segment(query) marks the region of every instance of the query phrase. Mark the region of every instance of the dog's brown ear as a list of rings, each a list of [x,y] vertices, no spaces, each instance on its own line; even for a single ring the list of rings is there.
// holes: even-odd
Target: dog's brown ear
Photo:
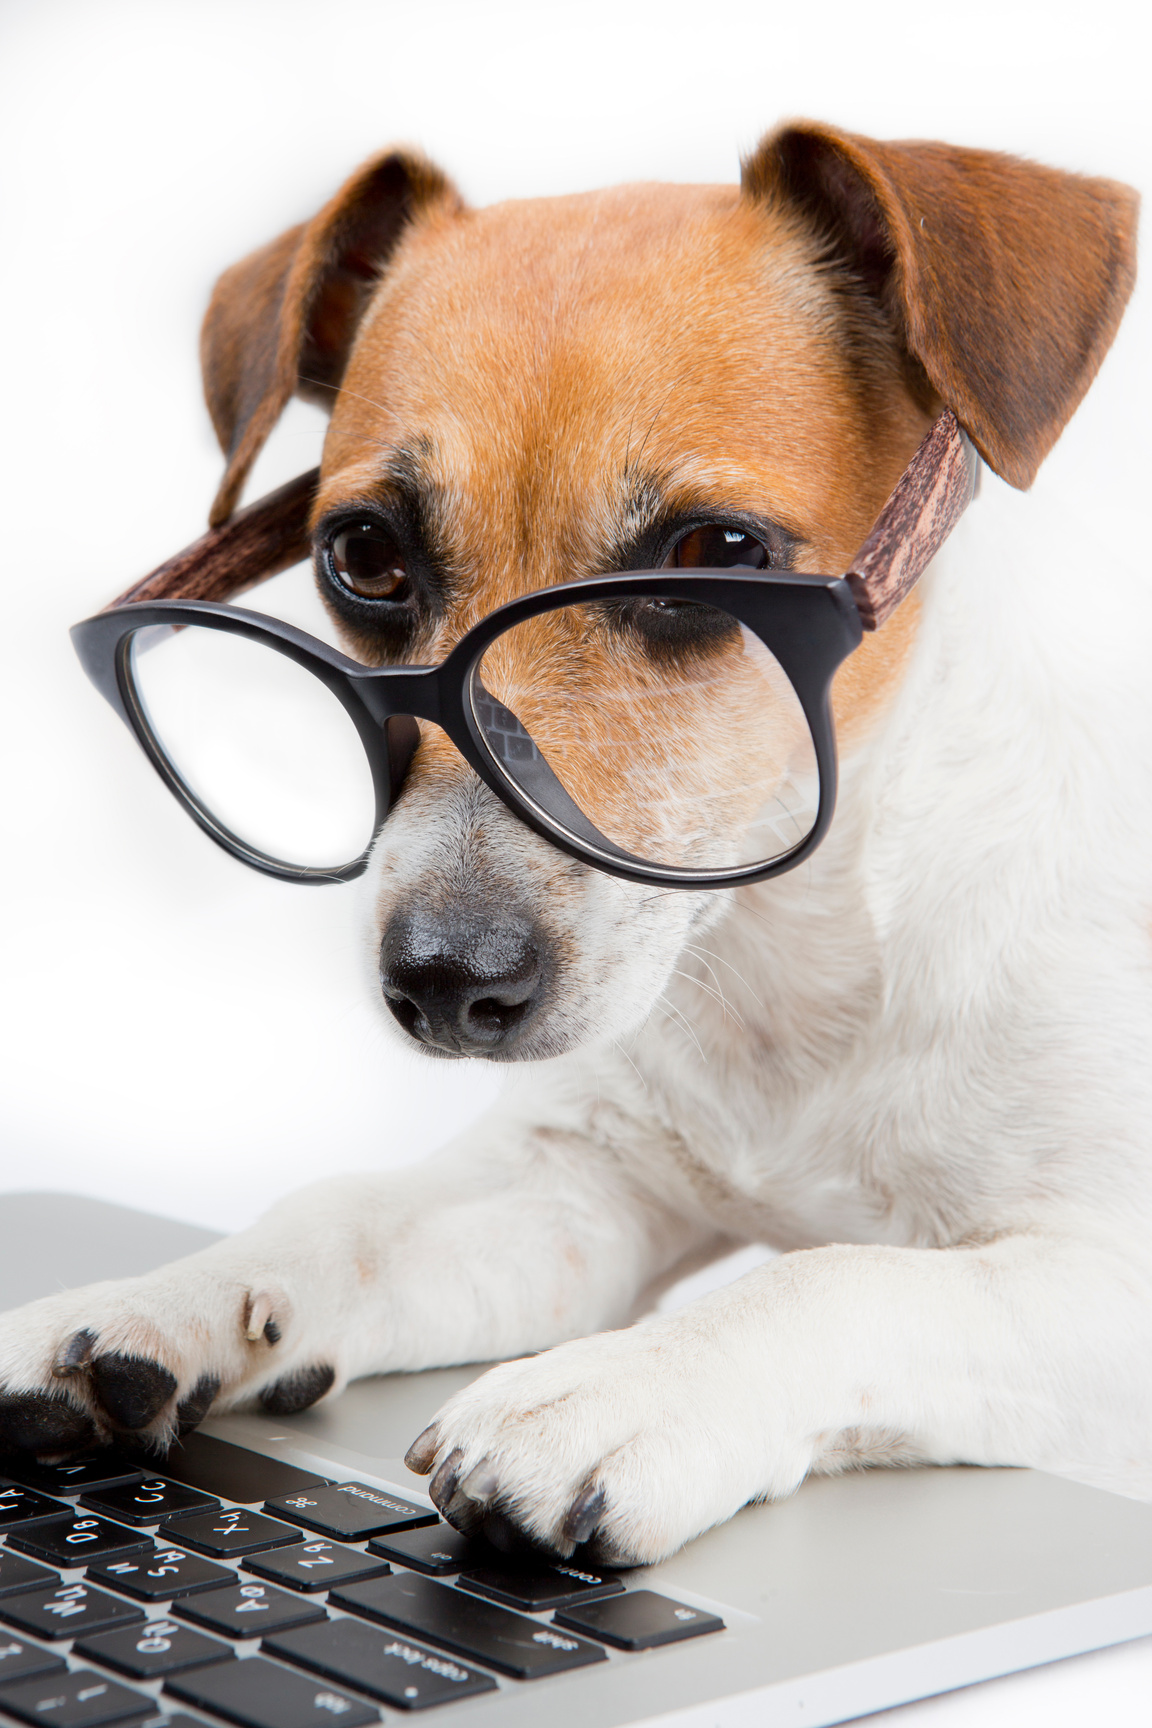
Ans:
[[[216,284],[202,330],[201,353],[205,392],[212,420],[228,465],[209,516],[214,527],[230,516],[250,468],[294,391],[330,406],[344,370],[362,312],[407,223],[434,204],[460,208],[460,197],[439,170],[413,151],[392,151],[368,160],[310,222],[297,226],[227,270]]]
[[[1085,393],[1112,341],[1135,279],[1136,193],[1118,183],[1055,171],[1011,156],[926,142],[877,142],[816,123],[800,122],[768,136],[743,168],[745,194],[797,206],[819,234],[827,256],[844,265],[886,308],[913,363],[942,402],[951,408],[991,467],[1016,487],[1026,487]]]

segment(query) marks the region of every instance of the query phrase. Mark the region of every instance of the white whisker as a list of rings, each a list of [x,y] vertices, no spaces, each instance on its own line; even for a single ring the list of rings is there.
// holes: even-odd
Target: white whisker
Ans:
[[[696,1033],[685,1015],[675,1004],[668,1002],[666,998],[660,997],[653,1005],[664,1013],[690,1037],[703,1061],[707,1061],[704,1050]]]
[[[646,1095],[648,1091],[647,1084],[642,1073],[619,1039],[614,1037],[612,1041],[613,1046],[628,1063],[636,1074]]]
[[[672,976],[678,976],[695,985],[717,1002],[725,1016],[730,1013],[742,1029],[744,1025],[743,1018],[735,1007],[728,1002],[720,988],[709,985],[702,979],[674,967]]]
[[[323,381],[301,376],[300,382],[319,388],[331,390],[334,395],[344,394],[355,397],[382,412],[386,412],[383,405],[357,392],[351,390],[345,385],[336,386]]]
[[[707,955],[714,959],[720,964],[728,968],[758,1005],[763,1009],[765,1005],[762,999],[752,988],[748,981],[740,971],[726,958],[713,950],[707,950],[690,943],[685,945],[685,951],[698,955],[702,960]]]

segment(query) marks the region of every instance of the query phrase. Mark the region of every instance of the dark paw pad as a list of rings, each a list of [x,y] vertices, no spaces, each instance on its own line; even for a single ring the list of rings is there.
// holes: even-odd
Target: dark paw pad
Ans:
[[[178,1436],[182,1437],[195,1429],[207,1414],[220,1388],[219,1378],[212,1375],[204,1375],[192,1390],[177,1406],[177,1426]]]
[[[116,1423],[129,1430],[142,1430],[154,1419],[176,1390],[178,1380],[166,1367],[149,1359],[131,1357],[113,1353],[96,1358],[91,1365],[92,1382],[100,1403]]]
[[[548,1561],[567,1557],[571,1547],[556,1548],[529,1535],[500,1503],[486,1503],[475,1500],[459,1489],[439,1508],[444,1519],[463,1535],[485,1542],[488,1546],[518,1560]]]
[[[97,1438],[94,1424],[88,1416],[65,1399],[45,1393],[0,1393],[0,1448],[44,1455],[73,1452],[91,1446]]]
[[[618,1569],[627,1568],[644,1563],[598,1532],[585,1544],[580,1547],[580,1558],[593,1565]]]
[[[542,1558],[548,1560],[565,1557],[548,1545],[534,1539],[497,1505],[481,1508],[482,1514],[474,1529],[467,1532],[483,1539],[489,1546],[518,1560],[533,1559],[538,1563]],[[455,1517],[451,1517],[447,1520],[457,1527]]]
[[[335,1371],[330,1365],[314,1365],[285,1376],[260,1393],[260,1402],[265,1411],[275,1416],[290,1416],[307,1408],[319,1400],[331,1387],[335,1380]]]

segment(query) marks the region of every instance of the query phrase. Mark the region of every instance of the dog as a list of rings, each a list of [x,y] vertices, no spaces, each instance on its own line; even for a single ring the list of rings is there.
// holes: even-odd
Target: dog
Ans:
[[[1152,1497],[1152,821],[1146,595],[1017,501],[1092,381],[1118,326],[1134,277],[1136,198],[1121,186],[943,143],[884,143],[801,122],[766,137],[734,186],[643,186],[473,210],[418,153],[394,149],[363,166],[316,217],[238,263],[217,284],[202,335],[206,395],[228,464],[211,520],[227,523],[256,456],[294,391],[332,409],[313,521],[317,540],[369,507],[382,541],[373,600],[320,580],[351,653],[374,664],[439,661],[469,627],[514,595],[609,570],[712,563],[720,530],[737,567],[789,558],[800,571],[843,571],[941,410],[952,409],[994,476],[923,582],[845,662],[833,689],[842,791],[830,834],[800,869],[738,890],[661,892],[588,867],[518,821],[428,723],[366,875],[369,974],[397,1036],[442,1059],[472,1055],[509,1066],[502,1106],[434,1160],[393,1174],[328,1180],[280,1203],[252,1229],[150,1275],[59,1293],[0,1320],[0,1438],[7,1447],[57,1457],[129,1434],[158,1448],[212,1412],[252,1403],[289,1415],[366,1374],[501,1359],[444,1407],[408,1454],[459,1529],[616,1564],[654,1562],[750,1502],[789,1495],[808,1473],[923,1462],[1034,1466]],[[763,1266],[675,1312],[652,1312],[671,1282],[750,1241],[779,1251]]]

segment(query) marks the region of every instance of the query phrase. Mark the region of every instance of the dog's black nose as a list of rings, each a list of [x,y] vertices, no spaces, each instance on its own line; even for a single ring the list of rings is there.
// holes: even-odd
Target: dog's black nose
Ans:
[[[399,914],[391,920],[382,939],[380,968],[381,986],[390,1011],[409,1035],[426,1044],[457,1055],[507,1055],[531,1016],[542,985],[541,946],[529,921],[501,911],[486,917],[471,910]]]

